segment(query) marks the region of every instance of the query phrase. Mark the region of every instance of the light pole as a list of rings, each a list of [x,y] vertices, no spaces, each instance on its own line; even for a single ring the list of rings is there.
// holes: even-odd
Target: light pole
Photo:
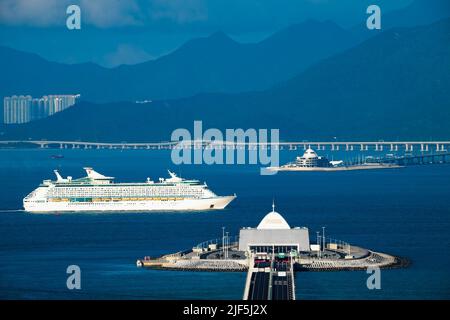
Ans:
[[[225,258],[225,228],[223,225],[222,230],[222,253],[224,260]]]
[[[229,241],[229,235],[228,237],[229,232],[226,232],[226,259],[228,259]]]
[[[318,248],[319,250],[317,252],[319,258],[320,256],[320,251],[321,253],[320,244],[320,238],[319,231],[316,231],[317,237],[317,245],[319,246]]]
[[[325,251],[326,247],[325,231],[325,227],[322,227],[323,233],[323,240],[322,238],[323,242],[323,251]]]

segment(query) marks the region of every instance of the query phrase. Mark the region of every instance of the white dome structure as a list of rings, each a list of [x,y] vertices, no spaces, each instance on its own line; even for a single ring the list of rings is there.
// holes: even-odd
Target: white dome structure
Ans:
[[[257,227],[257,229],[261,230],[262,229],[290,229],[289,225],[283,217],[277,212],[273,211],[269,212],[261,221]]]
[[[307,159],[318,158],[318,157],[317,153],[313,150],[314,149],[308,148],[304,153],[302,157],[302,158]]]
[[[239,236],[239,250],[241,251],[265,253],[271,252],[278,253],[283,252],[288,253],[294,250],[298,252],[305,252],[310,250],[309,236],[309,232],[307,228],[291,228],[284,218],[279,213],[275,211],[275,207],[273,203],[272,207],[272,211],[265,215],[264,217],[256,228],[241,228]]]

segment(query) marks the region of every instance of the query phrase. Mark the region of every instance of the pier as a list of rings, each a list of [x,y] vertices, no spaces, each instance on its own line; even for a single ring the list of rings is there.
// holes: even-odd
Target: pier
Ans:
[[[352,245],[346,242],[325,237],[325,228],[321,236],[317,231],[317,243],[310,243],[309,230],[304,227],[290,227],[281,215],[275,211],[274,204],[272,210],[264,217],[256,228],[240,228],[239,237],[231,237],[222,230],[222,239],[208,240],[188,250],[153,258],[145,257],[136,261],[136,266],[141,267],[166,270],[189,271],[234,272],[247,272],[245,287],[243,295],[243,300],[295,300],[295,272],[316,271],[340,271],[363,270],[370,268],[393,268],[404,267],[408,266],[408,261],[385,253],[377,252]]]
[[[213,246],[200,250],[196,246],[192,249],[159,257],[138,259],[136,263],[138,267],[160,270],[209,272],[247,272],[243,300],[295,300],[295,276],[304,272],[352,271],[365,270],[369,268],[391,269],[406,267],[410,264],[408,260],[387,254],[349,245],[348,243],[335,241],[327,244],[326,248],[320,247],[313,251],[300,253],[292,252],[287,254],[257,253],[240,251],[236,242],[225,248],[221,246],[217,247]],[[229,252],[229,256],[225,258],[225,251]]]

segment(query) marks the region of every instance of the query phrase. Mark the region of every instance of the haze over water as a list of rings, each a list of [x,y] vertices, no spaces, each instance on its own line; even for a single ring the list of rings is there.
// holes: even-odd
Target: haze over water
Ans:
[[[448,253],[450,219],[449,198],[450,165],[419,166],[393,170],[355,171],[325,173],[315,172],[284,172],[271,176],[260,176],[258,166],[231,165],[209,166],[205,165],[177,166],[172,165],[169,151],[125,150],[75,150],[1,149],[0,154],[0,231],[2,238],[0,245],[0,299],[53,299],[242,299],[246,273],[178,272],[140,269],[135,266],[136,259],[145,256],[155,256],[187,249],[202,241],[220,237],[222,225],[233,235],[237,234],[240,227],[256,226],[270,209],[274,197],[277,209],[291,226],[308,226],[312,242],[315,238],[315,232],[326,226],[327,235],[370,249],[408,258],[413,262],[408,269],[382,270],[381,290],[368,290],[366,286],[367,274],[363,272],[304,272],[296,274],[296,299],[450,299],[450,257]],[[106,214],[30,214],[20,211],[22,198],[34,189],[44,179],[53,179],[53,169],[58,168],[63,176],[84,176],[82,166],[91,166],[101,173],[117,177],[117,181],[144,181],[148,177],[154,179],[167,176],[166,169],[171,169],[184,177],[206,181],[211,189],[219,195],[237,194],[238,198],[223,211],[193,212]],[[72,263],[81,267],[81,290],[69,291],[66,287],[66,267]],[[300,152],[284,151],[280,153],[282,163],[292,160]],[[350,154],[326,152],[336,160]],[[64,154],[64,159],[51,159],[51,154]]]

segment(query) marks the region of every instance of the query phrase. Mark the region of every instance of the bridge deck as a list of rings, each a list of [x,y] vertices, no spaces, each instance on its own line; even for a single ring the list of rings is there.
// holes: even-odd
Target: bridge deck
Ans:
[[[250,285],[249,295],[248,300],[268,300],[269,288],[269,284],[270,274],[269,272],[259,271],[261,272],[256,272],[252,273],[252,279]]]
[[[272,261],[270,262],[263,262],[253,263],[254,267],[249,269],[248,282],[246,283],[246,287],[244,295],[244,299],[249,300],[295,300],[294,283],[294,274],[291,270],[292,266],[290,262],[285,262]]]
[[[40,146],[58,145],[65,146],[81,146],[116,147],[148,147],[152,146],[157,147],[173,147],[179,144],[186,146],[217,144],[232,145],[262,145],[289,146],[318,147],[331,146],[333,150],[338,150],[339,146],[349,147],[354,146],[366,147],[369,146],[375,146],[377,150],[381,151],[383,146],[387,146],[391,147],[403,145],[409,150],[414,146],[419,146],[423,149],[428,149],[428,146],[434,146],[441,151],[445,151],[443,147],[450,146],[450,141],[443,140],[441,141],[386,141],[382,140],[376,141],[293,141],[270,141],[266,142],[258,141],[214,141],[202,140],[180,141],[143,142],[127,142],[81,141],[59,140],[0,140],[0,144],[34,144]]]

